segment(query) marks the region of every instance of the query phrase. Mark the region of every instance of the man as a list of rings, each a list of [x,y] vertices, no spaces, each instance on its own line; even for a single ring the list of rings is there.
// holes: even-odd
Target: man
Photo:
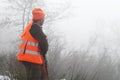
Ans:
[[[21,37],[21,41],[22,41],[20,45],[20,51],[18,53],[18,61],[22,62],[26,69],[27,76],[27,80],[43,80],[43,75],[44,77],[43,73],[45,72],[46,68],[47,67],[43,64],[46,64],[45,56],[48,50],[48,43],[46,37],[47,36],[43,33],[42,28],[42,26],[44,21],[45,13],[39,8],[35,8],[32,12],[33,17],[32,18],[33,21],[28,24],[23,32]],[[47,75],[47,70],[46,73]]]

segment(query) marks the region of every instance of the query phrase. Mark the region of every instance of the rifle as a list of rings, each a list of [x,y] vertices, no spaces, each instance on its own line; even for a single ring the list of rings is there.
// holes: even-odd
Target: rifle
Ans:
[[[44,60],[43,67],[42,66],[43,76],[43,80],[49,80],[47,67],[46,57],[42,55]]]

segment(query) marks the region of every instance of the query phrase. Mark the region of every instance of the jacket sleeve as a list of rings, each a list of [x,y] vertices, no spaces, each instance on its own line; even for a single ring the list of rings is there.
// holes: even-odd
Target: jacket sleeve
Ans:
[[[45,55],[47,53],[48,49],[48,42],[45,34],[43,33],[42,28],[41,29],[38,25],[34,24],[33,24],[30,30],[30,34],[37,40],[39,41],[39,47],[43,54]]]

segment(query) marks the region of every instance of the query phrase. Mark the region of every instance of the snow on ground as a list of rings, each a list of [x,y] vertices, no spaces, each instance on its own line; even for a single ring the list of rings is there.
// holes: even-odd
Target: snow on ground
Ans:
[[[0,75],[0,80],[9,80],[11,79],[7,76]]]

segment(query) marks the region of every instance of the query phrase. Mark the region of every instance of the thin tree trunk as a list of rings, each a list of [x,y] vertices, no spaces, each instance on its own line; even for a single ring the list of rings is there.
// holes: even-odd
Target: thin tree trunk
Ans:
[[[31,1],[30,4],[28,13],[27,24],[28,24],[30,20],[30,15],[29,17],[30,13],[32,7],[33,1]]]
[[[26,7],[23,12],[23,30],[24,32],[25,20],[25,15]]]

